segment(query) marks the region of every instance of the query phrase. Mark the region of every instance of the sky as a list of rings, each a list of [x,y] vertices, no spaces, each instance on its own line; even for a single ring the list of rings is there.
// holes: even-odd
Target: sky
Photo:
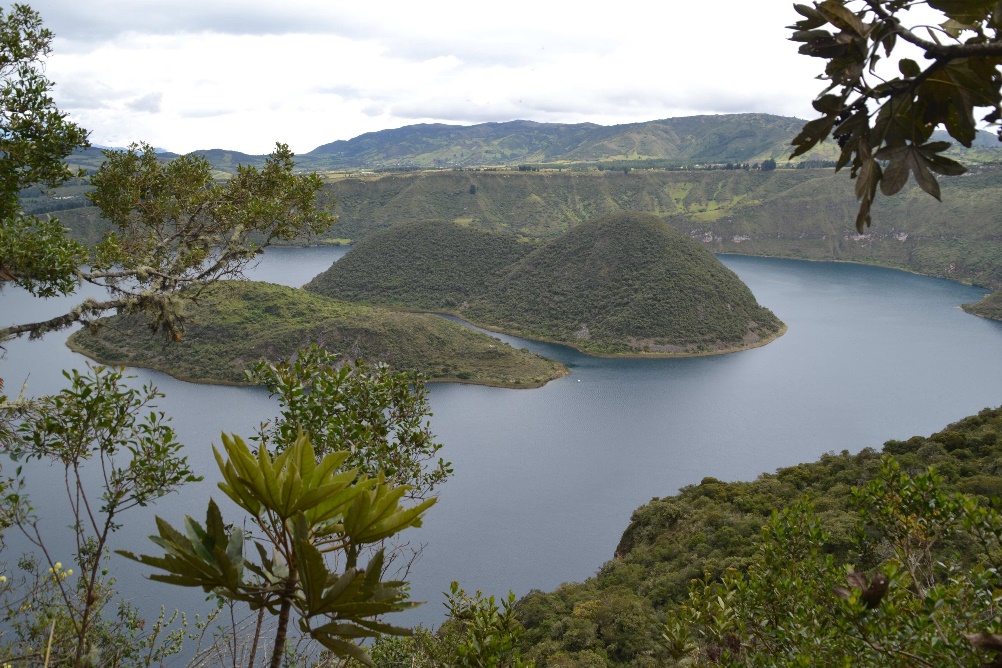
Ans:
[[[268,153],[279,140],[301,154],[329,142],[379,130],[421,123],[469,124],[526,119],[541,122],[616,124],[702,114],[761,112],[805,118],[817,116],[809,104],[824,86],[816,78],[824,62],[799,55],[786,27],[799,18],[788,1],[762,0],[595,2],[556,0],[507,0],[503,2],[286,0],[36,0],[29,2],[55,36],[46,66],[57,105],[90,132],[91,143],[115,147],[141,141],[175,152],[222,148],[253,154]]]

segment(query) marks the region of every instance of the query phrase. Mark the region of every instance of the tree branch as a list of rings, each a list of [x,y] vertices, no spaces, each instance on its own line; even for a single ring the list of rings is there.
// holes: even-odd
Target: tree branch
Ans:
[[[48,332],[63,329],[78,322],[87,322],[91,317],[95,317],[108,310],[125,308],[130,300],[118,299],[100,302],[94,299],[87,299],[68,313],[48,320],[18,325],[13,325],[0,330],[0,341],[19,337],[27,333],[30,339],[36,339]]]
[[[893,32],[904,40],[924,50],[926,57],[931,59],[944,58],[950,60],[971,57],[988,57],[997,56],[1002,57],[1002,41],[995,40],[978,44],[960,44],[942,45],[930,40],[923,39],[907,28],[903,27],[899,19],[882,7],[881,0],[866,0],[867,5],[875,15],[890,26]]]

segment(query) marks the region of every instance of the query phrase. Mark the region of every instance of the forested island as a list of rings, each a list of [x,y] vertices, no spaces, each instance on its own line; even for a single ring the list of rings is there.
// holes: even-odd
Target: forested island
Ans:
[[[533,244],[505,235],[468,229],[446,222],[395,226],[363,239],[341,260],[306,286],[307,290],[342,299],[451,312],[484,327],[527,337],[568,344],[592,354],[649,355],[683,355],[733,351],[766,343],[783,332],[783,325],[769,310],[759,306],[746,286],[698,243],[676,231],[652,214],[618,214],[580,224],[554,240]]]

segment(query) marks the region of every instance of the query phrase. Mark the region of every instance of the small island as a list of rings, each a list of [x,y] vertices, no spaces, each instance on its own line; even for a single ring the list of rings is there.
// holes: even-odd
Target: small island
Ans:
[[[152,368],[186,381],[236,385],[247,384],[243,372],[259,361],[288,358],[312,342],[347,358],[387,363],[393,370],[418,372],[431,382],[462,382],[513,388],[536,388],[568,372],[563,365],[438,316],[346,303],[286,286],[250,281],[226,281],[215,285],[209,295],[190,309],[188,326],[180,341],[164,341],[151,337],[146,316],[120,315],[100,320],[96,331],[81,330],[72,335],[67,344],[74,350],[102,363]]]
[[[549,242],[534,242],[445,222],[400,224],[373,234],[358,242],[344,258],[304,287],[310,291],[349,301],[448,312],[485,328],[531,338],[570,345],[588,354],[642,357],[688,356],[731,352],[762,345],[781,335],[786,327],[771,311],[759,305],[745,284],[699,243],[674,229],[658,216],[640,213],[622,213],[585,222]]]

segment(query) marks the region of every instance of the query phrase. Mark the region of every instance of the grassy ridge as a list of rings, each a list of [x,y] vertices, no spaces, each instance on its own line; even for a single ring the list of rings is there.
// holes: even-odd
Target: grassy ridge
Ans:
[[[534,338],[567,343],[588,352],[602,354],[696,354],[743,348],[769,340],[781,331],[781,324],[769,310],[759,307],[747,287],[698,243],[669,227],[661,218],[648,214],[618,214],[579,225],[561,237],[541,245],[531,245],[503,235],[440,222],[399,225],[373,234],[357,244],[345,257],[307,285],[307,289],[339,299],[449,311],[488,327]]]
[[[518,603],[519,617],[527,630],[526,649],[539,666],[650,666],[673,665],[661,653],[659,619],[671,619],[673,607],[685,601],[691,581],[708,575],[718,578],[727,568],[746,569],[755,549],[755,538],[774,510],[785,507],[807,494],[831,538],[824,550],[843,561],[854,542],[855,512],[849,507],[850,487],[868,482],[877,469],[880,453],[868,447],[857,454],[825,454],[816,462],[783,468],[749,482],[724,482],[711,477],[680,490],[676,495],[655,499],[635,511],[612,559],[584,583],[564,584],[552,593],[532,592]],[[950,489],[989,498],[1002,496],[1002,409],[986,409],[928,437],[916,436],[904,441],[888,441],[882,450],[898,459],[903,471],[914,473],[934,465]],[[954,544],[946,548],[959,551],[962,562],[963,546]]]
[[[164,343],[150,336],[145,320],[136,316],[117,316],[105,320],[95,335],[82,330],[69,339],[72,349],[104,362],[154,368],[183,379],[203,382],[244,383],[243,371],[261,359],[275,360],[288,357],[314,341],[331,351],[350,357],[385,362],[395,369],[420,372],[431,380],[468,382],[511,387],[536,387],[567,372],[562,365],[527,351],[516,349],[493,338],[433,315],[401,312],[340,302],[293,288],[260,282],[226,282],[218,285],[209,299],[192,308],[190,325],[181,341]]]

